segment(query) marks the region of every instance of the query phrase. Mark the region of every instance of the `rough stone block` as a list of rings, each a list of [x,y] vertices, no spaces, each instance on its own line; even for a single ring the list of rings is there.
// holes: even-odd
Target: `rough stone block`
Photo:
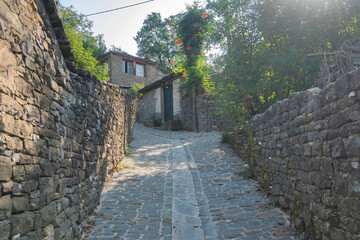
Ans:
[[[52,177],[41,177],[39,180],[39,189],[41,194],[43,195],[50,194],[55,192],[55,187],[54,182]]]
[[[13,182],[11,181],[7,182],[4,182],[1,184],[2,188],[2,192],[5,194],[11,193],[11,192],[13,188]]]
[[[40,148],[38,145],[38,143],[34,141],[30,140],[24,140],[25,153],[33,156],[37,156],[39,154]]]
[[[311,151],[311,156],[319,156],[317,157],[323,156],[322,147],[322,145],[321,141],[319,141],[315,142],[312,146]]]
[[[27,197],[23,196],[14,196],[12,199],[12,213],[18,213],[26,211],[28,203],[28,201]]]
[[[33,229],[34,217],[34,213],[30,212],[28,212],[24,213],[15,215],[12,215],[11,228],[11,235],[14,236],[18,234],[23,235],[29,232]]]
[[[66,234],[71,226],[71,224],[69,220],[67,220],[61,223],[63,224],[60,225],[59,232],[60,238],[66,235]]]
[[[33,240],[42,239],[43,237],[43,233],[42,229],[38,229],[38,230],[31,232],[27,235],[29,240]]]
[[[38,229],[42,227],[42,221],[41,214],[39,213],[35,213],[34,216],[34,229]]]
[[[345,196],[347,195],[349,191],[348,181],[347,177],[343,174],[339,173],[335,175],[334,180],[334,189],[335,193]]]
[[[334,192],[330,190],[326,190],[321,193],[321,197],[322,203],[326,206],[334,208],[337,206],[337,201],[336,196]]]
[[[53,163],[46,162],[40,165],[42,165],[42,174],[40,175],[44,176],[48,176],[49,177],[54,175],[55,171],[55,167]]]
[[[341,139],[337,139],[333,141],[332,140],[331,145],[332,157],[337,158],[341,158],[346,156],[345,154],[345,150],[343,141]]]
[[[5,133],[0,133],[0,143],[5,145],[7,149],[12,149],[14,151],[22,151],[23,149],[23,145],[22,140],[16,137],[14,137],[10,136]]]
[[[25,105],[24,107],[25,117],[26,121],[30,122],[34,124],[39,124],[40,122],[40,114],[39,110],[36,106],[32,105]]]
[[[319,108],[319,104],[317,100],[317,99],[314,98],[310,100],[307,105],[307,111],[308,113],[312,113],[318,110]]]
[[[25,167],[22,165],[17,165],[13,166],[13,180],[16,182],[21,182],[25,180],[26,175],[25,171]]]
[[[14,135],[18,137],[24,138],[31,139],[31,138],[33,131],[33,126],[29,123],[28,122],[16,119],[12,116],[7,114],[4,114],[2,117],[2,122],[3,126],[1,127],[3,131]]]
[[[349,117],[349,115],[344,112],[340,112],[336,114],[331,116],[329,122],[329,127],[332,128],[338,128],[342,126],[351,121]]]
[[[29,203],[28,207],[30,211],[38,210],[42,208],[45,204],[45,200],[44,197],[40,197],[40,196],[36,198],[32,197],[30,197],[29,202]],[[36,193],[37,193],[37,191],[36,191],[31,194]]]
[[[16,195],[21,194],[23,194],[23,187],[21,183],[18,183],[14,182],[13,184],[12,193]]]
[[[16,116],[21,118],[23,114],[23,110],[21,105],[13,98],[3,93],[0,93],[0,98],[1,102],[0,109],[1,111],[7,113],[11,115]]]
[[[55,126],[55,120],[53,116],[45,111],[41,111],[41,125],[46,128],[53,129]]]
[[[2,156],[0,156],[0,181],[10,181],[11,177],[12,177],[12,166],[10,157]]]
[[[53,226],[54,225],[49,225],[45,227],[44,232],[44,236],[43,240],[54,240],[55,238],[55,230]]]
[[[345,147],[346,155],[349,157],[359,157],[360,155],[360,135],[353,135],[346,139],[345,142]]]
[[[39,165],[35,164],[33,165],[26,165],[25,167],[26,179],[29,180],[36,180],[40,177],[42,170],[41,172],[41,167]]]
[[[335,83],[335,88],[337,92],[337,96],[340,98],[341,98],[347,95],[348,91],[348,77],[349,76],[345,75],[344,76],[338,79],[337,80]]]
[[[53,202],[48,205],[44,207],[39,211],[41,215],[42,221],[42,226],[45,226],[49,224],[55,223],[56,217],[56,206],[55,202]]]
[[[6,220],[7,221],[0,221],[0,240],[8,240],[10,236],[10,232],[11,228],[10,230],[11,224],[10,226],[10,221]]]
[[[35,164],[39,162],[40,160],[40,158],[38,157],[28,155],[21,153],[19,153],[19,161],[17,161],[21,164]]]
[[[11,213],[12,204],[11,200],[11,196],[10,195],[7,195],[0,197],[0,220],[3,220],[8,219]]]

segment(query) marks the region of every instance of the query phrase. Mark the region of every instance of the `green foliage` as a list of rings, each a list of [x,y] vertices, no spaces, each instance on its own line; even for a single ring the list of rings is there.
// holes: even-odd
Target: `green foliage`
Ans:
[[[135,167],[133,167],[122,162],[121,162],[117,164],[116,163],[115,170],[117,172],[119,172],[125,169],[135,169]]]
[[[110,49],[109,47],[108,51],[118,52],[125,53],[127,54],[127,52],[123,51],[121,48],[114,45],[110,45]]]
[[[230,136],[228,132],[224,132],[221,134],[221,138],[220,143],[225,143],[232,144],[234,141],[235,140],[231,137],[233,136]]]
[[[91,30],[92,26],[92,22],[87,19],[85,15],[77,13],[72,6],[70,7],[65,7],[59,4],[59,8],[61,17],[63,21],[66,34],[71,44],[75,59],[75,63],[76,67],[87,70],[99,79],[101,80],[108,81],[108,70],[107,65],[100,65],[96,58],[97,57],[105,53],[106,47],[102,35],[98,35],[94,36]]]
[[[247,167],[242,170],[244,171],[237,173],[245,179],[250,179],[254,177],[253,168],[250,166]]]
[[[140,93],[139,92],[140,89],[144,88],[144,84],[139,84],[135,83],[130,89],[130,93],[131,95],[136,97],[139,98],[143,95]]]
[[[129,145],[125,147],[124,155],[128,157],[132,156],[133,151],[131,150],[130,149]]]
[[[69,40],[72,46],[72,50],[74,54],[76,67],[79,68],[87,70],[90,72],[99,79],[102,80],[107,81],[109,80],[108,75],[108,71],[107,66],[104,66],[100,65],[98,61],[94,58],[92,49],[86,49],[83,45],[83,43],[80,35],[76,33],[73,29],[64,27]]]
[[[199,6],[195,4],[187,9],[185,13],[180,16],[175,25],[177,29],[175,29],[176,35],[175,44],[181,48],[182,57],[177,58],[178,67],[183,69],[185,79],[182,84],[186,89],[191,90],[195,86],[207,80],[208,76],[206,71],[207,67],[204,51],[205,42],[207,37],[207,32],[209,29],[209,25],[212,19],[204,9],[199,8]]]
[[[151,59],[159,64],[159,66],[170,70],[170,64],[177,52],[175,47],[172,43],[172,39],[170,37],[170,32],[169,30],[168,19],[162,20],[160,13],[151,12],[144,21],[142,28],[137,33],[136,37],[134,38],[137,43],[138,49],[139,49],[137,55],[143,57],[148,53]]]
[[[300,91],[311,87],[317,78],[317,74],[320,70],[321,59],[306,58],[306,54],[310,53],[337,50],[344,39],[360,35],[360,2],[349,0],[344,1],[332,0],[315,1],[309,0],[291,0],[287,1],[281,0],[207,0],[207,10],[215,16],[214,31],[211,37],[212,43],[220,46],[221,54],[214,61],[214,66],[218,69],[212,77],[212,81],[217,104],[221,106],[223,115],[230,121],[241,126],[247,125],[249,119],[254,115],[262,112],[274,103],[289,96],[293,92]]]

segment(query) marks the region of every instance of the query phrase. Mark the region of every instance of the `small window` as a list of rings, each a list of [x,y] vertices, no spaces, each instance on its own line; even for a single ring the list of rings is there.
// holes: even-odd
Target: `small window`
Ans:
[[[127,61],[123,60],[122,63],[122,72],[132,74],[132,63],[131,61]]]
[[[136,64],[136,76],[143,77],[145,77],[145,65],[140,64]]]
[[[122,72],[124,72],[125,74],[126,70],[126,63],[123,59],[122,64]]]

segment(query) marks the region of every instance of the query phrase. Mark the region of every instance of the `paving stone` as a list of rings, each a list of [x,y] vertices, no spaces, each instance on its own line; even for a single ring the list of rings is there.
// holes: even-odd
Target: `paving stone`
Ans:
[[[217,133],[200,133],[163,131],[147,128],[135,123],[134,135],[135,139],[131,144],[132,156],[126,157],[125,164],[133,167],[120,172],[113,177],[112,184],[106,185],[101,197],[101,203],[96,210],[97,216],[92,217],[96,222],[95,226],[97,230],[90,234],[86,239],[182,239],[235,239],[296,239],[295,232],[290,226],[289,218],[279,209],[271,205],[270,201],[263,195],[255,181],[241,178],[236,173],[249,167],[244,161],[234,154],[232,150],[224,144],[220,144],[221,135]],[[111,220],[105,218],[111,214]]]

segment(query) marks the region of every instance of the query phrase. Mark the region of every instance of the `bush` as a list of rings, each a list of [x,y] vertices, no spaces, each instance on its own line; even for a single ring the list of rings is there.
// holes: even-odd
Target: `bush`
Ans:
[[[226,143],[231,144],[233,143],[233,139],[231,135],[230,136],[228,132],[223,132],[221,136],[220,144],[221,143]]]
[[[130,93],[131,95],[136,97],[139,98],[143,95],[140,93],[139,92],[140,89],[144,88],[144,84],[139,84],[135,83],[130,89]]]

